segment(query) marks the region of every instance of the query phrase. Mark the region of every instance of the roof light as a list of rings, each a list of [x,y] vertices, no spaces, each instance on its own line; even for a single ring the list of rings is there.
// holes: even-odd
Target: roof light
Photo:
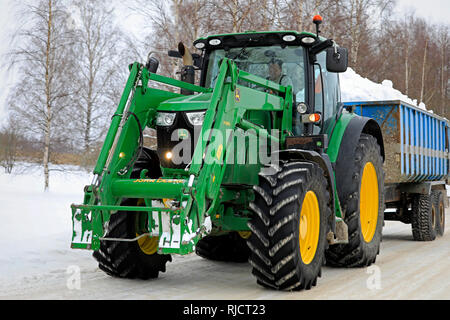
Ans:
[[[213,39],[209,41],[209,44],[212,46],[217,46],[221,44],[221,40],[219,39]]]
[[[301,40],[303,44],[308,44],[306,45],[313,44],[316,40],[316,38],[308,36],[303,38],[301,39],[303,40]]]
[[[200,50],[204,49],[205,47],[206,46],[204,42],[199,42],[195,44],[195,47]]]
[[[296,37],[293,35],[286,35],[283,37],[283,41],[288,42],[292,42],[296,40]]]

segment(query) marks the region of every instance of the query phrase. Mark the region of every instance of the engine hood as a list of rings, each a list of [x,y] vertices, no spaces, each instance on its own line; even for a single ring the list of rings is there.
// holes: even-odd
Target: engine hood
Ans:
[[[212,93],[203,93],[198,95],[186,96],[180,97],[167,100],[160,104],[156,111],[163,112],[181,112],[190,111],[205,110],[209,107],[212,95]]]

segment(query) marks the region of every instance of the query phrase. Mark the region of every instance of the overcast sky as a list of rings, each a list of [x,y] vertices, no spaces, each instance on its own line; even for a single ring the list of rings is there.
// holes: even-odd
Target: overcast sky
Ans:
[[[402,9],[413,8],[418,16],[429,19],[429,22],[434,23],[445,23],[450,25],[450,0],[397,0],[397,11],[401,12]]]
[[[415,10],[417,15],[428,19],[432,23],[445,23],[450,25],[450,0],[397,0],[397,7],[393,14],[397,15],[411,8]],[[16,24],[12,6],[15,2],[21,0],[0,0],[0,55],[2,55],[11,49],[9,40],[12,29]],[[2,64],[0,64],[0,95],[0,124],[4,120],[5,114],[4,109],[7,90],[12,81],[12,75],[7,73]],[[122,21],[123,26],[132,33],[139,29],[138,20],[127,14]],[[118,1],[119,5],[118,12],[123,13],[127,11],[123,7],[124,2]],[[147,1],[151,6],[152,0]]]

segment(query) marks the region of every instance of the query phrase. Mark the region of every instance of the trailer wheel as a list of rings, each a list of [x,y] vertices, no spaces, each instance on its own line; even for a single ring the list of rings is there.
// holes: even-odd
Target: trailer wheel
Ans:
[[[369,266],[375,262],[380,249],[380,245],[382,238],[382,230],[384,223],[384,181],[383,162],[378,142],[373,136],[362,134],[356,149],[355,158],[354,162],[348,164],[348,174],[352,175],[353,181],[347,188],[344,201],[340,200],[345,214],[344,220],[348,227],[349,243],[330,246],[326,253],[327,265],[334,267],[362,267]]]
[[[137,278],[145,280],[158,277],[160,272],[166,272],[166,263],[172,260],[170,255],[161,255],[157,253],[158,243],[158,238],[144,237],[137,241],[133,242],[105,241],[101,241],[100,250],[93,253],[94,258],[98,261],[100,269],[109,275],[115,277],[132,279]],[[137,237],[143,232],[139,230],[139,223],[142,213],[132,212],[118,212],[110,217],[107,227],[106,238],[132,239]],[[150,150],[144,149],[141,153],[134,166],[132,173],[131,178],[138,178],[143,169],[148,170],[148,174],[150,178],[159,178],[161,175],[158,158],[155,153]],[[142,200],[136,199],[125,199],[121,202],[123,206],[137,206],[142,205]]]
[[[434,241],[437,235],[437,218],[438,212],[433,200],[435,198],[431,195],[416,194],[418,195],[414,195],[412,206],[412,229],[413,237],[415,241]]]
[[[246,243],[245,236],[243,237],[237,232],[232,232],[227,234],[218,236],[207,236],[199,241],[196,246],[196,254],[201,257],[209,260],[227,262],[234,262],[241,263],[248,262],[250,251]]]
[[[328,244],[326,237],[328,230],[328,220],[331,215],[331,209],[329,201],[328,183],[324,176],[323,170],[316,164],[307,162],[294,162],[290,163],[282,163],[280,167],[274,165],[265,169],[260,173],[259,186],[255,186],[255,200],[249,205],[255,215],[249,223],[252,234],[248,241],[248,245],[251,251],[250,263],[252,267],[252,273],[257,279],[257,283],[265,287],[277,290],[294,291],[305,289],[310,290],[317,282],[317,278],[321,276],[321,269],[325,261],[324,252]]]
[[[445,209],[444,196],[443,192],[439,191],[434,194],[434,204],[436,208],[437,216],[436,223],[437,221],[437,235],[439,236],[443,236],[445,232]]]

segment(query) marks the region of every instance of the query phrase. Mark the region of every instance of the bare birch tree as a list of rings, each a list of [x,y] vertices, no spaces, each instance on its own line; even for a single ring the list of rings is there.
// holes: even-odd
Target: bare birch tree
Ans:
[[[57,0],[42,0],[32,4],[26,4],[21,15],[22,19],[28,22],[22,29],[18,30],[16,36],[20,45],[10,52],[11,64],[19,69],[22,76],[20,81],[11,92],[8,101],[13,110],[25,125],[29,134],[40,136],[43,146],[42,164],[44,168],[44,175],[45,179],[44,186],[45,190],[49,189],[50,170],[49,166],[51,153],[52,141],[56,136],[64,136],[69,128],[64,126],[68,117],[63,113],[70,104],[70,96],[74,89],[72,76],[73,64],[71,52],[73,38],[71,32],[66,27],[67,16],[61,1]]]
[[[122,60],[121,49],[125,41],[126,36],[114,22],[115,18],[113,11],[105,2],[98,0],[91,1],[77,0],[71,5],[75,29],[75,46],[77,53],[77,75],[76,84],[79,89],[75,105],[77,109],[73,112],[78,119],[78,127],[80,131],[84,151],[86,155],[92,152],[91,148],[94,143],[104,136],[107,128],[106,123],[119,99],[118,90],[114,90],[114,86],[123,87],[124,80],[119,70],[126,68],[131,61]]]

